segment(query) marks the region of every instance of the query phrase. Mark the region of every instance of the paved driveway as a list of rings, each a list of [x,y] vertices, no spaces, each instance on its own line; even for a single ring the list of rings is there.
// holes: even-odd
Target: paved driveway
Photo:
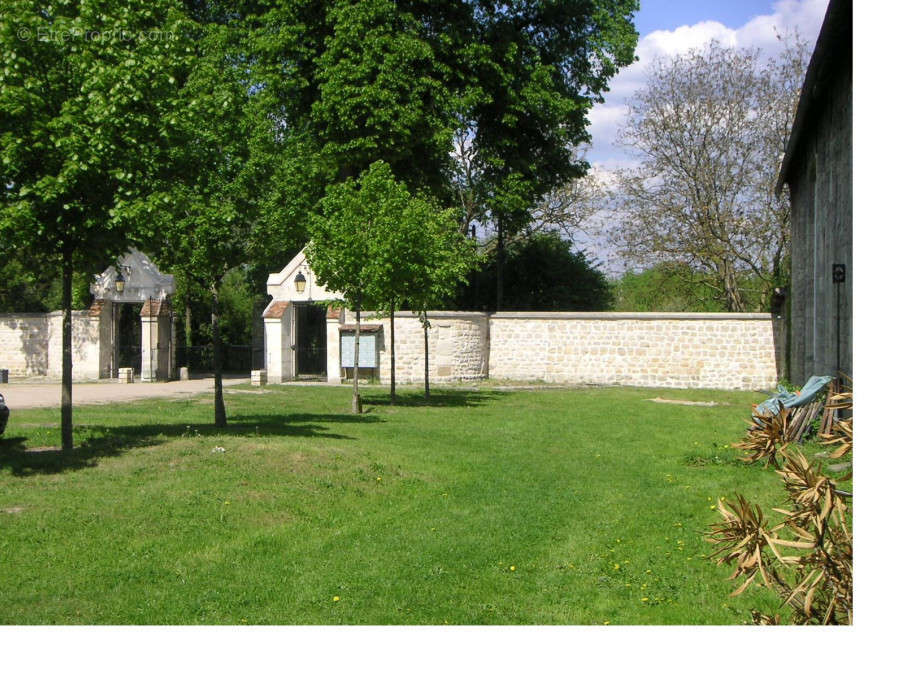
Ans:
[[[73,385],[73,399],[75,405],[130,401],[148,398],[165,398],[178,399],[204,393],[213,393],[213,378],[205,378],[185,381],[121,384],[117,382],[77,383]],[[0,391],[4,396],[10,410],[46,407],[56,407],[60,406],[61,388],[60,384],[43,383],[0,384]],[[248,382],[247,378],[222,379],[224,387]]]

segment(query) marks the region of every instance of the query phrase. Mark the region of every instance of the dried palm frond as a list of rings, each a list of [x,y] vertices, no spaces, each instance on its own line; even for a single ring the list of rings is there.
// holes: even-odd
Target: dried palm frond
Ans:
[[[783,479],[791,507],[774,509],[784,517],[784,521],[769,529],[760,507],[739,496],[736,503],[718,503],[718,509],[724,521],[710,526],[707,538],[718,545],[711,555],[720,564],[736,564],[730,579],[744,577],[744,582],[730,595],[740,595],[759,575],[763,585],[775,591],[792,610],[794,623],[849,624],[852,620],[852,536],[847,518],[849,508],[833,480],[825,476],[800,452],[784,452],[785,466],[778,473]],[[778,619],[757,613],[753,617],[758,624],[774,623]]]
[[[739,459],[750,464],[764,459],[766,468],[772,464],[779,467],[779,459],[788,440],[786,436],[789,426],[789,413],[781,404],[776,414],[768,412],[761,414],[754,410],[744,439],[738,443],[734,443],[733,447],[749,453]]]
[[[716,558],[718,564],[728,564],[735,563],[736,568],[729,579],[745,577],[745,581],[730,596],[740,595],[754,580],[760,574],[765,585],[770,581],[766,572],[765,549],[768,545],[767,524],[759,505],[752,506],[742,495],[737,495],[736,503],[718,501],[717,509],[723,518],[723,522],[712,525],[707,534],[708,540],[719,545],[709,557]]]
[[[836,416],[841,412],[852,412],[853,404],[853,394],[850,386],[847,390],[836,393],[829,398],[825,407],[834,411],[834,420],[830,432],[821,436],[823,445],[838,445],[838,447],[830,453],[829,457],[835,459],[852,453],[853,427],[853,418],[840,419]]]
[[[754,624],[765,626],[776,626],[780,625],[780,615],[766,615],[757,610],[753,610],[751,613]]]

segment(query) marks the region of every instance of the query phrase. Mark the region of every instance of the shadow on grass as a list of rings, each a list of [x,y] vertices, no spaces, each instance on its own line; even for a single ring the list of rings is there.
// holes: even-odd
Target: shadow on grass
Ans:
[[[427,401],[424,392],[420,391],[411,392],[407,391],[397,392],[395,406],[404,407],[475,407],[485,405],[509,394],[501,391],[488,391],[462,390],[451,390],[433,391]],[[362,395],[363,405],[391,406],[391,399],[389,393],[374,395]]]
[[[280,415],[233,415],[227,428],[217,428],[212,423],[196,424],[165,424],[153,423],[124,426],[89,425],[76,427],[76,434],[88,437],[72,451],[65,454],[61,449],[30,449],[26,448],[27,438],[21,437],[0,439],[0,470],[8,469],[16,476],[57,473],[96,466],[98,458],[119,456],[130,449],[148,446],[166,439],[183,439],[190,441],[200,438],[253,437],[277,436],[353,440],[352,436],[336,433],[329,430],[326,424],[373,424],[383,422],[380,418],[366,415],[302,414]]]

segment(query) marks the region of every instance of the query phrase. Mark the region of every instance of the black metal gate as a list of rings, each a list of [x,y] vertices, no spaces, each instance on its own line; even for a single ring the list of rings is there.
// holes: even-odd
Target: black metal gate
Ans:
[[[264,355],[262,346],[246,345],[222,344],[222,369],[224,373],[238,375],[249,375],[253,369],[264,369]],[[187,367],[192,377],[213,374],[213,344],[206,344],[187,347],[180,345],[176,347],[176,362],[178,367]]]
[[[140,377],[142,360],[141,349],[141,331],[140,304],[119,304],[117,310],[117,364],[119,368],[132,368],[135,378]]]
[[[295,323],[296,339],[295,344],[296,366],[296,376],[318,378],[324,376],[327,370],[326,357],[326,308],[316,304],[309,303],[295,305]]]

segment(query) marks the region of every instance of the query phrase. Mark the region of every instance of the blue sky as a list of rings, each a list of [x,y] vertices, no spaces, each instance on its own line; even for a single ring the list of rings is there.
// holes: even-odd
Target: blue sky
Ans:
[[[773,3],[768,0],[640,0],[640,10],[636,17],[636,26],[641,36],[659,29],[669,30],[682,25],[691,25],[703,21],[712,20],[720,22],[727,26],[740,27],[755,16],[770,14]]]
[[[657,57],[666,57],[700,47],[714,39],[734,46],[760,48],[765,55],[778,51],[777,33],[795,29],[813,44],[819,31],[828,0],[640,0],[641,8],[636,17],[636,25],[640,35],[637,51],[640,61],[623,70],[612,79],[605,103],[595,106],[589,114],[593,142],[585,157],[600,170],[629,164],[628,155],[614,144],[617,130],[627,114],[627,104],[632,94],[643,85],[645,65]]]
[[[646,65],[658,57],[668,57],[702,46],[714,39],[731,46],[759,48],[765,56],[774,54],[780,49],[776,32],[785,33],[795,29],[813,45],[819,32],[828,0],[640,0],[641,8],[636,17],[636,26],[640,35],[637,51],[640,61],[621,71],[610,81],[610,92],[605,95],[605,103],[596,105],[589,114],[592,142],[586,153],[586,159],[593,164],[593,173],[604,182],[611,177],[611,170],[636,164],[636,160],[615,143],[617,131],[627,115],[629,99],[644,83]],[[578,247],[601,264],[608,273],[617,274],[623,270],[624,264],[608,247],[606,239],[599,234],[589,235],[599,224],[588,224],[585,235],[576,237]]]

